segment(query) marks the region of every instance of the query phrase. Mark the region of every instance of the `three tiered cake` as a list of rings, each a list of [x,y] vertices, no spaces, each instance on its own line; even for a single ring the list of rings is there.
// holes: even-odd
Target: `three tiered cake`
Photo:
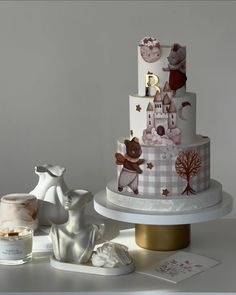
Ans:
[[[130,130],[130,138],[123,138],[118,140],[118,146],[116,155],[117,173],[117,180],[108,183],[106,190],[107,194],[107,201],[127,209],[157,212],[184,212],[201,209],[216,205],[222,200],[222,187],[220,183],[210,178],[210,139],[206,136],[196,134],[196,93],[186,92],[186,47],[176,43],[171,46],[162,46],[157,39],[150,37],[144,37],[138,45],[138,94],[130,95],[129,100]]]

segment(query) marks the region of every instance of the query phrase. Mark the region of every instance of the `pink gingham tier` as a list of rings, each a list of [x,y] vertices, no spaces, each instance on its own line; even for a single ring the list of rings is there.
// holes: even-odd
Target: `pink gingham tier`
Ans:
[[[140,167],[143,171],[138,177],[138,189],[139,195],[162,196],[166,194],[167,197],[174,196],[181,196],[186,186],[186,180],[178,175],[175,168],[176,160],[179,154],[180,153],[189,150],[193,150],[197,152],[201,160],[201,166],[196,176],[193,177],[190,181],[191,186],[196,193],[209,189],[210,183],[210,139],[199,135],[197,136],[196,141],[191,144],[184,145],[160,146],[162,145],[157,146],[141,145],[142,151],[141,157],[146,161]],[[118,153],[125,154],[126,150],[124,139],[120,139],[117,143],[118,144],[117,149]],[[121,165],[117,165],[117,173],[119,178],[122,167]],[[185,198],[192,199],[192,195],[185,195],[180,198]]]

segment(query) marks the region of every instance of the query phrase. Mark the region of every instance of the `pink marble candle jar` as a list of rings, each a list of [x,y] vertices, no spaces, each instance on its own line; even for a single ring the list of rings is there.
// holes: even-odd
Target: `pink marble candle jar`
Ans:
[[[6,195],[1,198],[0,209],[0,227],[25,226],[29,227],[35,230],[38,226],[38,202],[36,197],[32,195],[28,194],[16,193],[18,194],[10,194]]]

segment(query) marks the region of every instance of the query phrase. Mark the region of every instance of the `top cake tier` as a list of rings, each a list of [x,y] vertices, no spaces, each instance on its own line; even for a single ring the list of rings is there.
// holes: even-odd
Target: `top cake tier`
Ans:
[[[157,145],[188,144],[196,141],[196,97],[195,93],[186,93],[186,47],[176,43],[171,46],[162,46],[157,39],[150,37],[145,37],[140,42],[138,46],[138,94],[130,95],[129,103],[130,123],[130,136],[139,138],[140,143],[147,145]]]
[[[162,46],[158,40],[154,38],[150,37],[144,37],[140,42],[138,46],[138,96],[154,96],[158,90],[160,93],[163,89],[167,90],[171,90],[175,94],[176,92],[181,93],[185,93],[186,79],[186,47],[176,43],[171,46]]]

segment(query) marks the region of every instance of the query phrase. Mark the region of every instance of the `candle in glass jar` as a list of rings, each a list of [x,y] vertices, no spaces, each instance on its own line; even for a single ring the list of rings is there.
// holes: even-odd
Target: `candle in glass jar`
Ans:
[[[9,228],[0,228],[0,264],[10,265],[14,265],[21,264],[31,261],[32,257],[32,242],[33,232],[31,228],[25,227],[13,227]]]

